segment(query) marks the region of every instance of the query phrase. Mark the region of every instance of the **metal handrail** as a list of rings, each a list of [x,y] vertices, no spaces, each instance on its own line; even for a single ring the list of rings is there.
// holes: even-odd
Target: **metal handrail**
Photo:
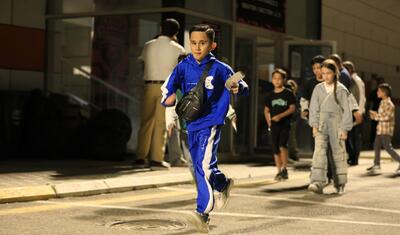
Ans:
[[[93,75],[86,71],[78,67],[73,63],[69,60],[64,57],[62,57],[61,60],[67,63],[73,67],[73,68],[78,70],[80,72],[85,75],[86,78],[93,80],[108,88],[118,94],[126,98],[131,101],[136,102],[134,103],[139,103],[137,99],[127,93],[107,82],[94,75]]]

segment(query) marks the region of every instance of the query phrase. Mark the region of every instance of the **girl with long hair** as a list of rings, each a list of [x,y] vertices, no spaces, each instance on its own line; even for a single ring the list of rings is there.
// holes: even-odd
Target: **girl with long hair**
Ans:
[[[322,63],[321,71],[324,81],[316,86],[311,97],[310,108],[309,123],[313,130],[313,136],[315,139],[315,148],[313,156],[313,160],[310,179],[310,183],[308,190],[319,194],[323,194],[323,186],[326,182],[328,156],[327,153],[328,143],[332,150],[332,170],[335,188],[338,194],[342,194],[347,180],[347,156],[345,144],[347,137],[347,132],[350,131],[353,125],[351,111],[349,101],[349,92],[344,85],[338,82],[339,69],[333,60],[329,59]]]

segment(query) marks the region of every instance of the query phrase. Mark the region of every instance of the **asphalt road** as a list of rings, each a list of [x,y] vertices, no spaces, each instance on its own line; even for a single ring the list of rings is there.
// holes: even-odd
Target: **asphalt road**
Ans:
[[[223,210],[215,210],[211,215],[210,234],[364,234],[400,234],[400,177],[395,177],[391,174],[398,165],[391,162],[382,163],[383,174],[378,176],[368,176],[364,174],[365,165],[350,168],[349,182],[344,195],[340,196],[335,194],[332,186],[326,187],[324,195],[316,195],[306,191],[305,176],[307,172],[292,174],[288,182],[274,183],[269,179],[263,183],[259,181],[255,184],[245,184],[233,189],[229,205]],[[23,203],[4,204],[0,205],[0,234],[105,234],[165,234],[176,235],[197,233],[187,221],[188,213],[194,209],[195,203],[193,185],[180,185],[180,186],[157,188],[152,189],[87,197],[80,197]]]

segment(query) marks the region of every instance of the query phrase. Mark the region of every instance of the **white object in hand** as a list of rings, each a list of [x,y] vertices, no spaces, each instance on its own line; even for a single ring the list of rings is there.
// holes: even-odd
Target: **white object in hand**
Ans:
[[[245,74],[241,71],[234,73],[227,81],[226,80],[225,87],[229,90],[231,90],[232,86],[232,84],[239,84],[237,83],[245,77]]]

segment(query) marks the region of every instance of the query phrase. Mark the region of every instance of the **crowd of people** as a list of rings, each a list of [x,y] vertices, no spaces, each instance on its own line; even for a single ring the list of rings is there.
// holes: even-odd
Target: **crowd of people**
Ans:
[[[217,151],[222,128],[227,117],[235,128],[236,118],[235,110],[230,105],[231,95],[247,95],[249,91],[248,86],[243,80],[231,81],[234,72],[230,66],[218,60],[211,52],[216,48],[214,29],[204,24],[194,25],[189,32],[191,54],[186,54],[184,49],[177,41],[180,24],[174,19],[167,19],[162,22],[161,34],[146,43],[140,57],[144,65],[144,92],[141,113],[141,122],[138,138],[136,166],[146,166],[155,169],[168,169],[171,165],[188,165],[193,177],[197,192],[197,206],[191,221],[200,231],[209,231],[209,213],[214,209],[214,202],[219,207],[225,207],[234,181],[218,169]],[[338,194],[343,194],[348,179],[347,174],[348,166],[357,165],[362,143],[362,124],[366,115],[366,106],[365,84],[357,73],[353,62],[349,61],[342,62],[340,55],[333,54],[326,58],[322,55],[317,55],[310,61],[314,77],[305,81],[299,89],[296,81],[288,78],[288,73],[279,67],[272,72],[272,89],[265,98],[264,115],[272,137],[271,142],[273,155],[277,170],[275,180],[288,180],[289,176],[287,169],[288,159],[296,149],[294,118],[297,114],[308,123],[313,142],[313,159],[308,190],[322,195],[324,187],[332,181]],[[376,91],[376,100],[381,99],[369,112],[370,119],[376,121],[376,136],[374,142],[375,157],[373,166],[367,169],[368,173],[375,174],[380,173],[380,153],[382,145],[394,159],[400,163],[400,157],[393,149],[391,144],[394,128],[394,106],[391,100],[391,86],[386,83],[380,83]],[[176,104],[190,96],[196,98],[195,89],[199,83],[203,90],[200,107],[201,114],[193,120],[184,122],[176,111]],[[168,147],[168,164],[164,159],[166,150],[164,146]],[[395,172],[400,175],[400,166]],[[218,196],[214,199],[214,190]],[[187,105],[192,109],[190,101]]]
[[[322,195],[324,187],[332,181],[338,194],[343,194],[347,180],[347,167],[357,165],[362,145],[362,126],[366,110],[365,84],[356,72],[354,63],[350,61],[343,62],[340,56],[335,53],[326,58],[322,55],[316,55],[311,61],[314,77],[306,81],[300,94],[300,116],[308,122],[313,139],[313,150],[312,165],[308,190]],[[265,119],[271,129],[272,139],[272,147],[276,166],[278,170],[275,180],[288,180],[288,174],[286,169],[288,158],[288,138],[291,127],[290,116],[294,114],[296,105],[294,95],[283,85],[290,82],[294,82],[290,80],[286,81],[287,73],[281,69],[276,69],[272,74],[272,83],[275,89],[267,95],[265,105]],[[380,83],[375,91],[379,103],[369,110],[369,116],[371,120],[377,122],[375,132],[374,145],[375,157],[373,166],[367,168],[367,174],[380,174],[380,153],[382,145],[394,160],[400,163],[400,157],[392,147],[391,140],[394,133],[395,117],[395,107],[391,99],[391,86],[386,83]],[[400,174],[400,165],[395,171],[395,174]]]

